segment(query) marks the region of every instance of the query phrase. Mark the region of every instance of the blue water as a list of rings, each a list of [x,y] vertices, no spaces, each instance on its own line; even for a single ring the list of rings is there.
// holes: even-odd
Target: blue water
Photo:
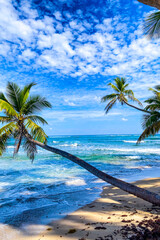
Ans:
[[[60,218],[95,199],[100,194],[102,187],[105,183],[75,164],[68,160],[39,148],[38,153],[33,163],[27,159],[26,155],[21,148],[19,155],[13,158],[13,154],[14,146],[12,141],[11,141],[4,156],[0,158],[0,223],[12,224],[16,226],[29,223],[47,223],[52,220]],[[50,137],[47,144],[65,150],[85,160],[96,167],[105,172],[119,178],[125,178],[129,179],[137,176],[145,170],[160,167],[160,135],[153,137],[147,139],[139,145],[135,145],[139,135],[97,135],[95,136],[58,136]]]

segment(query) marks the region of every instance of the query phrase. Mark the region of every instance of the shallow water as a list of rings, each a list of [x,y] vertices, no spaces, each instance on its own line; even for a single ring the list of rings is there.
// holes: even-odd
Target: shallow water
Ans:
[[[12,155],[14,147],[11,141],[4,156],[0,158],[0,222],[14,225],[15,226],[28,223],[47,223],[54,219],[60,218],[95,199],[100,194],[102,186],[106,184],[85,170],[68,160],[41,149],[38,149],[38,154],[33,164],[27,158],[22,148],[17,157],[13,159]],[[154,177],[154,171],[151,170],[160,168],[160,136],[152,137],[148,138],[139,145],[135,145],[139,135],[97,135],[95,136],[58,136],[50,137],[48,141],[48,145],[54,146],[69,152],[87,161],[91,164],[103,171],[113,176],[125,179],[138,179],[138,175],[143,179],[143,172],[147,171],[147,177]]]

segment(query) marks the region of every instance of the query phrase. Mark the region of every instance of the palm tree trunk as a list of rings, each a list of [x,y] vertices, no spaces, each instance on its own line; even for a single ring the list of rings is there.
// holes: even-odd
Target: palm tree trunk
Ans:
[[[22,133],[20,133],[17,145],[16,146],[14,151],[14,155],[16,155],[18,153],[22,140]]]
[[[121,189],[138,197],[153,204],[160,206],[160,195],[157,194],[131,184],[118,179],[111,176],[99,170],[93,166],[81,159],[77,157],[62,150],[46,145],[33,139],[29,138],[30,141],[42,148],[49,151],[62,156],[81,166],[82,167],[87,170],[94,175],[103,180]]]
[[[147,5],[154,7],[158,9],[160,9],[160,0],[137,0],[140,2]]]
[[[150,115],[151,112],[144,109],[142,109],[133,105],[130,104],[124,100],[124,103],[129,106],[136,109],[137,110],[147,113],[149,113]]]

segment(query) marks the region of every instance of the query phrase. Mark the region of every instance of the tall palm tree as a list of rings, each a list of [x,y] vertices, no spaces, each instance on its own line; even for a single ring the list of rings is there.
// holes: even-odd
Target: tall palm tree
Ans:
[[[149,113],[150,112],[146,110],[135,106],[130,104],[128,101],[129,100],[131,100],[138,103],[141,107],[142,105],[141,103],[137,98],[136,99],[132,90],[126,88],[130,85],[127,83],[125,78],[121,78],[117,77],[114,79],[114,84],[110,83],[108,84],[115,93],[112,93],[107,95],[103,97],[102,97],[101,101],[104,102],[108,102],[107,106],[105,108],[106,113],[107,113],[113,108],[118,101],[119,103],[120,101],[121,105],[125,104],[140,111]]]
[[[159,38],[160,36],[160,11],[157,11],[153,13],[148,16],[145,20],[143,30],[144,30],[144,34],[148,36],[150,38],[154,38],[152,37]]]
[[[151,111],[150,114],[148,114],[144,115],[143,123],[142,125],[144,129],[143,133],[140,136],[137,142],[139,143],[145,138],[151,135],[154,135],[160,131],[160,85],[158,85],[154,87],[156,88],[149,88],[149,90],[151,90],[153,94],[153,96],[145,101],[148,105],[144,108],[147,110],[149,110]]]
[[[152,203],[160,206],[160,197],[159,195],[120,180],[109,175],[97,169],[93,166],[89,164],[81,159],[73,155],[61,150],[47,145],[47,136],[43,130],[37,123],[46,124],[48,123],[41,117],[35,114],[44,108],[50,108],[51,104],[44,98],[38,95],[34,96],[30,96],[30,89],[36,84],[32,83],[21,89],[14,83],[9,82],[7,86],[6,92],[6,96],[2,93],[0,93],[0,111],[4,111],[5,116],[0,116],[0,123],[8,123],[0,129],[0,154],[2,155],[6,147],[6,143],[9,138],[14,137],[15,139],[15,149],[14,153],[16,154],[22,144],[29,158],[33,160],[35,156],[37,146],[38,146],[44,149],[60,155],[68,159],[84,168],[96,176],[107,182],[128,192],[134,195]]]

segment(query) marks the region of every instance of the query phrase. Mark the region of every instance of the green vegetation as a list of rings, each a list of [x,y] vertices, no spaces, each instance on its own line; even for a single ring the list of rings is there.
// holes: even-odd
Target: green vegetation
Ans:
[[[151,88],[148,89],[153,92],[153,96],[145,101],[146,104],[147,102],[147,107],[146,105],[145,109],[150,111],[150,114],[148,114],[144,115],[143,122],[142,127],[143,125],[144,130],[140,137],[139,136],[138,142],[139,142],[145,138],[151,135],[154,135],[159,132],[160,128],[160,92],[160,85],[156,85],[158,86],[155,86],[155,89]]]
[[[144,116],[143,117],[143,121],[142,125],[144,130],[142,134],[140,136],[137,142],[138,143],[139,143],[145,138],[151,135],[154,135],[159,132],[160,128],[160,85],[155,86],[155,88],[149,88],[150,92],[151,90],[153,94],[153,96],[146,100],[145,99],[145,103],[147,103],[146,107],[142,109],[128,103],[128,99],[136,102],[142,106],[142,105],[139,100],[134,97],[134,94],[132,90],[127,90],[126,88],[130,85],[128,84],[127,84],[125,79],[117,77],[117,78],[113,79],[115,84],[110,83],[108,84],[115,93],[112,93],[102,97],[101,101],[104,102],[108,102],[107,106],[105,107],[106,115],[110,109],[114,106],[117,101],[121,103],[122,105],[125,104],[140,111],[145,112]]]
[[[27,85],[21,89],[17,84],[8,82],[6,89],[6,97],[1,91],[0,96],[0,111],[4,111],[5,116],[0,116],[0,123],[8,123],[0,129],[0,154],[1,156],[6,148],[7,139],[8,141],[12,137],[14,137],[16,146],[15,149],[14,154],[18,153],[21,144],[23,139],[23,147],[27,154],[29,158],[33,160],[37,150],[36,146],[33,142],[29,141],[29,136],[34,139],[46,144],[47,136],[42,128],[37,124],[47,124],[46,120],[39,116],[35,114],[45,108],[51,108],[51,105],[45,98],[38,95],[32,96],[29,95],[32,87],[35,86],[35,83],[31,83]]]
[[[112,93],[104,96],[101,100],[103,102],[109,102],[105,108],[106,113],[118,102],[122,103],[121,104],[121,105],[125,104],[131,107],[141,111],[149,113],[150,112],[144,109],[140,108],[139,108],[135,106],[130,104],[128,101],[129,100],[131,100],[138,103],[141,107],[142,105],[142,103],[136,98],[135,97],[133,91],[129,89],[128,91],[127,87],[130,85],[126,82],[125,78],[120,78],[118,77],[114,79],[114,84],[110,83],[108,84],[115,93]]]

